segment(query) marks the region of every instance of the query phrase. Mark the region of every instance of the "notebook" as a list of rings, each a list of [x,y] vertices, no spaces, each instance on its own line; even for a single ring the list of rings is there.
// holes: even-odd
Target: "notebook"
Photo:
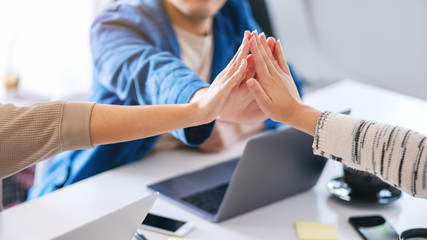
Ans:
[[[326,163],[326,159],[322,157],[313,155],[312,145],[314,137],[290,127],[284,128],[267,132],[248,141],[241,158],[231,160],[189,173],[174,177],[147,186],[174,200],[192,212],[210,221],[219,222],[247,212],[312,188],[317,182]]]

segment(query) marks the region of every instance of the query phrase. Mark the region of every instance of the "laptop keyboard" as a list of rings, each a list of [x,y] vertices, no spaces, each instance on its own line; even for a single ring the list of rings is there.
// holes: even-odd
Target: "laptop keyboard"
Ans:
[[[229,183],[225,183],[225,184],[220,185],[202,192],[196,193],[182,198],[182,200],[203,210],[211,214],[216,214],[218,211],[223,198],[228,187]]]

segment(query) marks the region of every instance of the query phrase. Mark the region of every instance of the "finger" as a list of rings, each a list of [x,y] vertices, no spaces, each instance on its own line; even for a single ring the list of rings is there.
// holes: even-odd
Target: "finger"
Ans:
[[[244,34],[244,38],[245,38],[249,40],[251,36],[251,32],[247,30],[246,30]]]
[[[239,48],[239,49],[236,54],[234,60],[240,63],[240,62],[242,59],[242,55],[246,56],[247,54],[248,56],[249,48],[248,43],[250,36],[250,32],[246,30],[243,37],[242,42]],[[237,58],[241,57],[240,58],[240,59]],[[246,51],[247,49],[247,53]]]
[[[253,62],[253,58],[252,54],[249,54],[246,58],[246,59],[250,65],[251,62]]]
[[[266,106],[270,105],[271,99],[259,83],[258,81],[253,78],[250,79],[246,81],[246,83],[251,93],[254,97],[257,103],[262,110],[264,110]]]
[[[257,44],[260,53],[267,69],[271,76],[271,74],[273,74],[277,73],[277,70],[272,61],[271,57],[269,57],[266,51],[267,49],[270,53],[270,50],[265,48],[262,44],[260,40],[264,35],[263,33],[258,36],[260,37],[255,38],[256,46]]]
[[[249,43],[247,38],[244,38],[244,39],[241,46],[241,50],[242,51],[238,52],[236,62],[239,63],[244,59],[246,58],[249,53]]]
[[[250,41],[251,58],[253,61],[257,74],[263,77],[267,77],[269,75],[269,71],[266,64],[266,60],[262,54],[260,48],[257,43],[258,36],[253,35]]]
[[[248,42],[250,36],[250,32],[249,31],[245,31],[244,36],[242,40],[242,42],[238,49],[236,53],[230,61],[226,67],[227,68],[231,67],[233,63],[238,62],[239,64],[242,58],[241,56],[244,55],[246,56],[247,55],[249,51]],[[240,56],[240,60],[239,58]]]
[[[250,33],[249,31],[245,31],[241,46],[239,47],[240,51],[236,54],[241,58],[237,61],[240,62],[241,62],[243,56],[246,57],[248,55],[249,51],[249,47],[248,42],[250,38]]]
[[[256,29],[254,30],[253,30],[251,34],[253,35],[251,36],[255,36],[258,37],[258,33]]]
[[[231,61],[232,61],[236,60],[239,54],[242,50],[245,42],[248,41],[248,40],[250,33],[249,31],[245,31],[244,36],[242,40],[241,44],[238,49],[236,53]]]
[[[232,76],[238,69],[243,59],[244,61],[244,58],[246,62],[246,58],[249,52],[249,46],[247,38],[246,40],[245,38],[242,45],[242,49],[236,54],[236,58],[232,61],[229,64],[224,71],[225,72],[224,77],[226,79]]]
[[[245,74],[246,73],[247,65],[248,65],[246,59],[243,59],[239,67],[230,78],[224,78],[226,79],[224,83],[224,89],[231,89],[238,84]]]
[[[267,39],[267,43],[270,49],[273,54],[274,57],[275,48],[275,44],[276,40],[272,37],[270,37]]]
[[[266,40],[266,36],[264,32],[260,34],[259,37],[260,40],[263,45],[267,44],[268,48],[269,46],[270,51],[272,50],[270,45],[269,44],[267,38]],[[269,41],[274,43],[275,41],[276,40],[272,37],[269,37],[270,40]]]
[[[245,74],[243,78],[246,79],[255,78],[256,76],[256,72],[254,66],[251,66],[248,64]]]
[[[252,54],[249,54],[246,58],[246,60],[248,64],[248,69],[252,69],[255,70],[255,64]]]
[[[244,78],[247,79],[251,78],[255,78],[256,74],[255,68],[255,64],[252,55],[248,55],[246,58],[247,63],[247,67],[246,72]]]
[[[275,69],[276,70],[280,68],[280,67],[273,55],[271,49],[268,44],[264,33],[261,33],[259,37],[259,39],[263,48],[274,67]],[[269,66],[268,64],[267,66]]]
[[[278,40],[275,44],[274,46],[275,50],[275,58],[278,62],[280,67],[285,73],[290,74],[290,70],[286,60],[280,40]]]
[[[238,52],[236,54],[234,59],[229,63],[236,63],[236,65],[235,66],[241,62],[249,53],[249,41],[247,37],[244,37],[244,38]]]

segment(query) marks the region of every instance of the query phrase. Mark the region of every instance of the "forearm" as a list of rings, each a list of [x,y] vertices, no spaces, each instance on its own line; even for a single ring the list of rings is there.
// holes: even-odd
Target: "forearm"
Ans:
[[[405,128],[363,120],[356,119],[348,116],[330,113],[324,113],[320,119],[317,126],[315,140],[313,144],[314,152],[317,154],[326,156],[341,162],[350,167],[375,174],[388,183],[395,186],[416,197],[427,197],[426,180],[427,156],[427,152],[424,150],[427,146],[426,136]]]
[[[133,140],[157,135],[175,130],[192,126],[204,124],[208,121],[201,113],[201,111],[196,104],[155,105],[147,106],[120,106],[97,104],[92,111],[90,127],[91,139],[93,145],[106,144]]]

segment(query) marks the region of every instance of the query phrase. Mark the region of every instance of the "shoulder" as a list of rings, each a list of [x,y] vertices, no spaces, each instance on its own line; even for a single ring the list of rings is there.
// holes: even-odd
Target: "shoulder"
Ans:
[[[91,39],[94,41],[107,37],[108,39],[115,38],[121,38],[124,36],[136,36],[139,40],[144,39],[157,45],[161,45],[168,44],[168,39],[172,38],[173,30],[168,18],[162,1],[156,0],[120,0],[109,5],[100,12],[94,21],[91,27]]]
[[[144,25],[152,26],[153,25],[159,24],[166,18],[166,14],[163,7],[162,1],[146,0],[121,0],[112,3],[108,5],[103,9],[100,12],[95,19],[94,24],[99,23],[109,24],[110,23],[117,23],[135,25],[139,26]]]

